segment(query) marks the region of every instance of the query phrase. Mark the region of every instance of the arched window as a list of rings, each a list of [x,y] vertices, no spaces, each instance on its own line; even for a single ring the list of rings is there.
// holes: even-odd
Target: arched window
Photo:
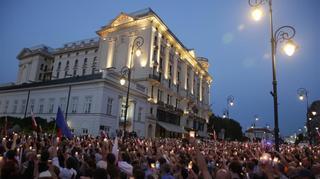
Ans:
[[[56,69],[60,70],[61,66],[61,62],[58,63],[58,68]]]
[[[78,59],[76,59],[74,65],[74,67],[77,67],[78,65]]]

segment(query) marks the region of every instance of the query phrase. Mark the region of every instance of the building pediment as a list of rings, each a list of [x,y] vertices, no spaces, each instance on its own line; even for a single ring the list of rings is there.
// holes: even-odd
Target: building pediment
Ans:
[[[17,58],[20,59],[24,58],[24,57],[29,55],[33,52],[28,48],[23,48],[18,55]]]
[[[134,21],[134,18],[125,13],[122,12],[122,13],[115,18],[111,23],[110,25],[111,27],[115,27],[126,23]]]

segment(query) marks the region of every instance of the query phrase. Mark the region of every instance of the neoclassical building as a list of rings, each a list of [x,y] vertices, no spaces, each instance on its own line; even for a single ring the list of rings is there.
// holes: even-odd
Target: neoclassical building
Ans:
[[[120,72],[123,67],[131,67],[131,81],[129,103],[126,127],[126,131],[136,131],[139,136],[152,137],[177,137],[185,135],[189,130],[196,130],[199,136],[207,136],[207,124],[210,113],[210,88],[213,80],[208,71],[209,66],[207,58],[197,56],[194,50],[186,48],[181,42],[171,31],[156,13],[150,9],[145,9],[129,14],[121,13],[108,24],[97,31],[97,37],[95,38],[68,43],[59,48],[53,48],[43,45],[22,49],[17,57],[19,61],[19,69],[17,81],[13,83],[4,84],[0,86],[0,116],[13,116],[23,118],[31,115],[31,110],[37,116],[50,120],[54,120],[59,105],[64,112],[69,126],[76,135],[89,134],[98,135],[102,129],[111,134],[118,129],[123,129],[127,84],[121,86],[119,81],[122,76]],[[142,55],[136,56],[133,52],[133,41],[138,37],[143,37],[143,44],[139,49]]]

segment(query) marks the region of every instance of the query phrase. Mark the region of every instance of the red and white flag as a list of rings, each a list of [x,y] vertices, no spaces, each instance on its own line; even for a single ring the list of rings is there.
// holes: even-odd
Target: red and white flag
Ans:
[[[217,131],[213,130],[213,137],[216,142],[217,138],[216,132]]]
[[[33,130],[37,130],[37,125],[33,111],[31,111],[32,121],[32,126]]]

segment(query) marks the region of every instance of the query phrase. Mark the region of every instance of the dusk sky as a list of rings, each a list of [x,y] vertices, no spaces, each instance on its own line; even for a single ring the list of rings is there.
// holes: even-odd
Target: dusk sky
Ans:
[[[209,58],[210,72],[214,79],[211,88],[211,98],[213,113],[222,116],[223,110],[227,104],[227,95],[233,95],[235,99],[235,106],[230,109],[230,117],[240,122],[243,128],[249,127],[254,120],[255,113],[259,116],[258,126],[273,125],[273,99],[269,92],[272,90],[272,73],[270,53],[270,41],[269,20],[267,12],[261,21],[255,22],[250,17],[250,7],[247,0],[212,0],[190,1],[144,0],[119,1],[99,0],[95,1],[83,0],[57,0],[53,1],[33,0],[24,1],[12,0],[1,0],[0,5],[0,53],[1,57],[0,76],[0,83],[14,82],[17,78],[18,64],[16,57],[22,48],[43,44],[55,48],[60,47],[65,43],[98,36],[94,33],[102,26],[107,24],[121,12],[131,12],[150,7],[157,13],[172,31],[186,47],[195,49],[197,55]],[[277,55],[277,67],[279,106],[279,117],[280,133],[285,136],[298,131],[305,124],[306,103],[298,100],[297,89],[304,86],[309,92],[309,101],[320,100],[320,61],[319,57],[320,49],[320,0],[273,0],[274,26],[291,25],[296,29],[296,35],[294,39],[299,45],[299,49],[293,57],[288,57],[281,53],[279,47]],[[266,4],[263,9],[267,10]]]

